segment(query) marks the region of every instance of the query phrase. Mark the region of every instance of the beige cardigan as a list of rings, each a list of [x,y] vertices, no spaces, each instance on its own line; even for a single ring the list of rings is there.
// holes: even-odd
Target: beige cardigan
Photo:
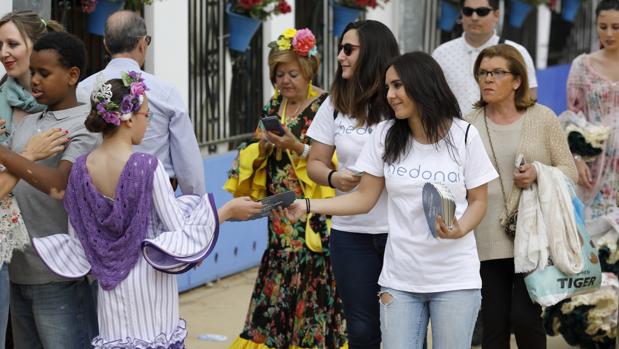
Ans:
[[[527,109],[523,117],[522,136],[516,154],[522,153],[527,162],[538,161],[546,165],[557,167],[568,177],[576,182],[578,178],[577,170],[564,133],[554,112],[545,106],[536,104]],[[477,128],[482,139],[487,140],[484,121],[484,109],[477,109],[466,116],[466,120]],[[505,218],[518,207],[521,189],[513,185],[507,200],[507,211],[503,210],[499,221],[504,222]],[[514,256],[512,254],[494,258],[508,258]],[[491,149],[487,148],[487,153],[492,157]],[[500,147],[501,143],[495,143],[494,147]],[[507,239],[500,239],[496,242],[502,240],[507,244]],[[479,251],[481,256],[486,251]],[[502,230],[499,234],[506,234]]]

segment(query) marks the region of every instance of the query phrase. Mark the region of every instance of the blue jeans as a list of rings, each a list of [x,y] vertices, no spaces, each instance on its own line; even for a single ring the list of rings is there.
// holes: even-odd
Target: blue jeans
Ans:
[[[98,328],[93,296],[89,285],[86,279],[77,281],[50,283],[39,285],[22,285],[11,283],[11,310],[12,328],[15,348],[48,349],[77,349],[92,348],[90,342],[98,333]]]
[[[8,264],[4,262],[0,270],[0,349],[4,349],[5,347],[7,326],[8,324],[8,320],[10,297],[10,288],[8,270]]]
[[[382,268],[384,251],[387,238],[387,234],[375,234],[352,233],[332,229],[330,237],[330,248],[332,267],[337,285],[337,289],[343,303],[347,327],[349,345],[349,349],[379,349],[381,341],[380,324],[380,309],[377,300],[377,295],[379,290],[378,279]]]
[[[481,294],[479,289],[450,291],[431,293],[419,293],[405,292],[383,287],[380,296],[380,314],[383,345],[385,349],[419,349],[423,347],[429,320],[431,319],[432,333],[432,349],[470,349],[471,340],[475,323],[481,303]]]

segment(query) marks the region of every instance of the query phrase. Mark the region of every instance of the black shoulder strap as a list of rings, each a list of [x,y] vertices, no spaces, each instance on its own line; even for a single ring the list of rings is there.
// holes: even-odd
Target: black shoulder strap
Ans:
[[[501,36],[499,39],[498,44],[504,44],[506,40],[505,38]]]
[[[465,135],[465,146],[467,143],[469,130],[471,126],[471,124],[469,123],[466,128]]]
[[[333,113],[333,117],[334,121],[336,119],[338,115],[338,111],[334,109]]]
[[[1,80],[0,78],[0,85],[4,84],[7,80],[8,78],[8,74],[5,74],[2,78]]]

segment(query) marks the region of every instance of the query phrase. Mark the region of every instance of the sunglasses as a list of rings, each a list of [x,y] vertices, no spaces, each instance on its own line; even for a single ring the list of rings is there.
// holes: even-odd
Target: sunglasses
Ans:
[[[360,47],[359,45],[355,45],[350,43],[345,43],[347,44],[339,45],[338,48],[338,53],[342,51],[343,49],[343,51],[346,56],[350,56],[355,48],[359,48]]]
[[[467,17],[469,17],[473,15],[473,13],[478,13],[476,14],[480,17],[484,17],[494,11],[494,9],[487,7],[472,8],[470,7],[463,7],[462,10],[462,14]]]

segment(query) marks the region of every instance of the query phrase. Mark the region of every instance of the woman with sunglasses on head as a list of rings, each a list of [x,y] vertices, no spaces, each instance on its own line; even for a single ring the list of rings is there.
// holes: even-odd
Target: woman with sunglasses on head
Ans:
[[[474,65],[474,75],[478,81],[481,97],[476,104],[476,109],[465,118],[479,130],[483,143],[499,175],[498,180],[491,182],[488,187],[488,211],[475,231],[478,252],[481,263],[480,271],[483,285],[481,314],[483,325],[482,348],[510,349],[510,335],[512,328],[519,348],[537,349],[546,347],[546,337],[541,316],[541,307],[530,299],[524,281],[524,273],[515,273],[514,254],[514,241],[516,213],[520,200],[521,192],[537,182],[537,172],[533,162],[555,167],[572,180],[577,180],[577,173],[566,139],[556,115],[548,108],[536,103],[529,93],[527,71],[522,55],[510,45],[501,44],[484,49],[477,58]],[[517,158],[523,158],[523,162],[516,165]]]
[[[468,349],[479,309],[481,281],[479,274],[479,261],[472,231],[482,218],[486,209],[487,183],[497,176],[482,145],[477,130],[461,119],[457,100],[449,88],[439,65],[425,52],[413,52],[393,59],[389,64],[383,79],[387,91],[382,97],[391,107],[390,118],[376,126],[354,166],[364,172],[357,190],[334,198],[298,200],[288,209],[289,217],[293,220],[309,212],[331,214],[335,216],[361,214],[369,212],[384,192],[388,193],[387,223],[389,234],[379,284],[380,319],[383,346],[387,349],[423,348],[428,322],[432,322],[432,346],[438,349]],[[447,225],[440,216],[427,220],[421,193],[429,181],[437,183],[452,193],[455,204],[455,217]]]
[[[339,42],[338,67],[331,89],[330,94],[317,113],[308,131],[308,136],[314,140],[308,159],[308,174],[316,183],[336,188],[336,196],[355,189],[360,181],[360,175],[354,171],[353,166],[376,125],[388,115],[389,107],[381,94],[382,74],[389,60],[399,55],[397,42],[392,33],[384,24],[371,20],[350,23],[345,29]],[[383,264],[383,257],[387,234],[387,212],[386,195],[383,194],[373,210],[369,214],[333,217],[331,236],[331,257],[338,290],[344,306],[350,348],[379,348],[381,340],[379,310],[377,295],[379,288],[377,281]],[[339,163],[337,169],[331,164],[334,153]]]

